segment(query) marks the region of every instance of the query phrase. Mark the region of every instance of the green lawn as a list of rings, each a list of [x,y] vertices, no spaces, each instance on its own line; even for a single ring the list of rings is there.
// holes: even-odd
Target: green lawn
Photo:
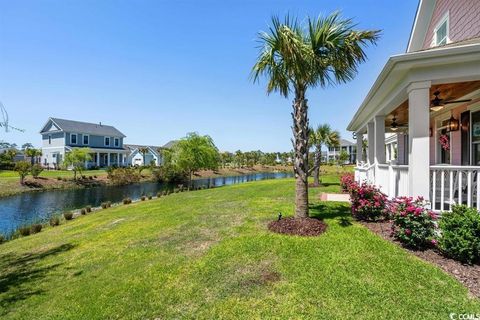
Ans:
[[[467,298],[467,290],[457,281],[440,270],[375,235],[349,218],[349,208],[345,203],[319,203],[317,195],[322,189],[311,189],[312,214],[325,219],[329,226],[326,233],[315,238],[285,236],[269,233],[265,226],[280,211],[287,215],[293,211],[294,184],[292,179],[248,183],[214,189],[175,194],[160,199],[107,209],[43,231],[39,234],[11,241],[0,246],[0,317],[7,319],[109,319],[231,318],[382,319],[448,319],[449,313],[480,313],[480,301]],[[329,189],[339,191],[334,179],[330,177]]]
[[[48,177],[52,178],[61,177],[73,178],[74,175],[72,170],[44,170],[40,175],[40,177]],[[14,178],[18,180],[18,173],[14,171],[10,170],[0,170],[0,178]],[[87,176],[91,176],[95,175],[99,176],[102,175],[106,175],[106,171],[104,170],[85,170],[82,174]]]

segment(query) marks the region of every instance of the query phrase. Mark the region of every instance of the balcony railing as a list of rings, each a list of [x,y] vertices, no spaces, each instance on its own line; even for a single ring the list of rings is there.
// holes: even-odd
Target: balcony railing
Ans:
[[[439,165],[430,166],[430,183],[432,210],[439,211],[446,211],[451,210],[451,206],[455,204],[464,204],[470,207],[474,207],[480,210],[480,179],[477,178],[480,171],[480,166],[461,166]]]

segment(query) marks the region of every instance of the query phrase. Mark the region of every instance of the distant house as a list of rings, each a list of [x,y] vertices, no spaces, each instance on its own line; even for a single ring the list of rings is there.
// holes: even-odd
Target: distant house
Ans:
[[[126,162],[127,165],[135,166],[152,165],[158,166],[161,165],[163,160],[160,153],[160,149],[170,148],[174,145],[175,141],[171,141],[166,144],[162,146],[141,145],[131,144],[125,144],[124,146],[127,151]]]
[[[15,155],[12,160],[15,162],[26,160],[27,160],[27,158],[24,153],[25,152],[16,148],[12,147],[13,148],[0,148],[0,154],[2,153],[6,153],[11,150],[15,152]],[[30,159],[29,157],[28,159]]]
[[[333,161],[334,161],[338,160],[340,153],[343,151],[347,152],[348,156],[349,156],[346,162],[348,164],[355,163],[356,161],[356,147],[355,143],[349,141],[344,139],[340,139],[340,145],[337,147],[331,147],[327,148],[327,151],[323,152],[322,157],[324,162]]]
[[[105,167],[113,165],[123,166],[126,165],[126,158],[127,150],[124,149],[123,142],[125,135],[114,127],[100,123],[92,123],[61,119],[57,118],[49,118],[45,125],[41,129],[40,133],[42,136],[42,166],[49,168],[58,168],[61,164],[65,156],[65,154],[76,148],[88,147],[92,152],[91,161],[85,163],[86,168],[97,167]]]

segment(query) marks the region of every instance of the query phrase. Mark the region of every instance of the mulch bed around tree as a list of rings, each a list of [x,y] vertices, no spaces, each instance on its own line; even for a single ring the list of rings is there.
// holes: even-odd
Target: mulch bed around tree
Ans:
[[[413,250],[406,248],[390,234],[391,230],[391,222],[360,222],[373,232],[385,239],[395,243],[420,258],[436,265],[444,271],[452,275],[465,286],[468,288],[471,295],[480,298],[480,265],[467,265],[452,259],[446,258],[437,251],[433,249],[421,250]]]
[[[309,218],[303,218],[287,217],[280,220],[270,222],[268,225],[268,229],[274,232],[282,234],[294,235],[305,236],[317,236],[326,231],[327,225],[323,222],[317,219]]]

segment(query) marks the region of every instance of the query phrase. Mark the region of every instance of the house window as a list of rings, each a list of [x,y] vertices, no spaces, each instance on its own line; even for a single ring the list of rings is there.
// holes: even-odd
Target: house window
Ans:
[[[71,144],[77,144],[77,134],[71,134],[70,137],[71,139],[70,140]]]
[[[476,165],[474,166],[480,165],[480,112],[475,112],[471,114],[471,123],[472,123],[471,127],[472,133],[471,132],[472,150],[472,165]]]
[[[447,44],[449,40],[448,38],[449,32],[449,20],[448,11],[447,14],[444,16],[435,29],[434,33],[435,39],[435,45],[438,46]]]
[[[110,146],[110,137],[105,137],[105,141],[104,142],[105,146]]]
[[[115,147],[119,147],[119,139],[118,138],[114,138],[114,145]]]
[[[50,146],[51,142],[51,135],[48,135],[48,143]]]
[[[84,134],[83,137],[83,145],[88,145],[89,143],[89,135]]]

